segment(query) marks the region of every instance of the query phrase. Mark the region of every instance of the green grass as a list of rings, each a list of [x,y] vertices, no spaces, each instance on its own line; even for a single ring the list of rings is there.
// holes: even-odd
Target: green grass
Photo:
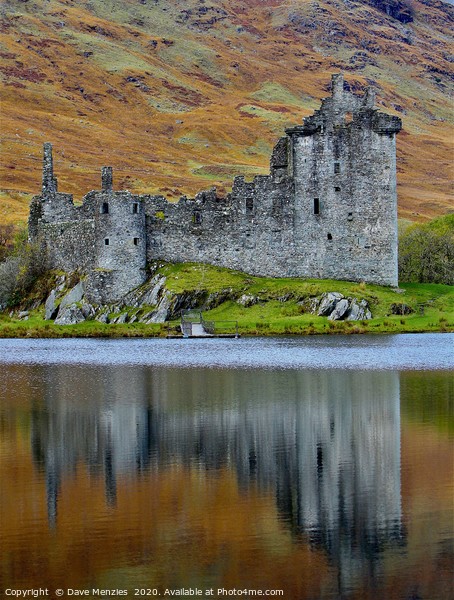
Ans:
[[[231,299],[204,313],[206,320],[229,322],[223,326],[224,332],[234,331],[234,322],[238,322],[239,332],[243,335],[286,335],[445,332],[454,332],[454,287],[435,284],[401,284],[399,290],[363,283],[329,280],[301,279],[281,279],[258,277],[235,271],[201,264],[189,263],[185,264],[165,264],[158,271],[166,277],[166,288],[176,294],[191,291],[203,291],[206,298],[213,293],[229,290],[234,298],[245,294],[257,297],[258,303],[246,308]],[[30,312],[30,320],[22,321],[5,313],[0,314],[0,337],[157,337],[167,335],[167,324],[103,324],[96,321],[88,321],[74,326],[59,326],[43,319],[43,308]],[[368,321],[330,321],[326,318],[305,312],[298,302],[330,291],[336,291],[348,296],[367,300],[374,318]],[[415,312],[408,315],[389,315],[392,303],[409,305]],[[176,333],[179,322],[174,321],[170,325]],[[420,305],[424,305],[424,312],[420,313]],[[30,299],[35,299],[39,296],[31,294]]]
[[[168,324],[144,324],[140,323],[126,324],[104,324],[97,321],[87,321],[74,325],[56,325],[51,321],[44,321],[41,311],[32,311],[28,320],[19,320],[0,314],[0,338],[57,338],[76,337],[99,338],[142,337],[166,337]]]

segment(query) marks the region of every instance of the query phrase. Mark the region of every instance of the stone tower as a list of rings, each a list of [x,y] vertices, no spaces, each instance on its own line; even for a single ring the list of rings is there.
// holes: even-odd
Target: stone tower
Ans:
[[[145,281],[146,254],[145,213],[140,199],[126,191],[114,192],[113,187],[113,173],[111,167],[102,167],[102,190],[94,195],[88,200],[94,218],[95,230],[94,268],[90,273],[88,283],[90,297],[94,300],[100,302],[107,302],[120,297]]]
[[[323,101],[320,109],[304,120],[303,125],[286,130],[288,138],[288,168],[294,181],[294,224],[297,250],[306,266],[303,270],[311,277],[362,280],[387,285],[397,285],[397,214],[395,134],[401,130],[401,119],[377,111],[374,107],[374,95],[370,87],[362,98],[344,89],[343,74],[332,75],[332,96]]]

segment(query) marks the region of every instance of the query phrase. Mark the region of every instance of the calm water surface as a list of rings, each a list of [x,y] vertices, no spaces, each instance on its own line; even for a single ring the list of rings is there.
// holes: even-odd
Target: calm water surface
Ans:
[[[136,587],[163,595],[166,589],[212,589],[204,598],[225,598],[216,590],[283,590],[284,600],[349,599],[452,599],[453,538],[454,335],[362,336],[224,340],[0,340],[0,590],[36,588],[65,589],[119,588],[127,590],[133,599]]]

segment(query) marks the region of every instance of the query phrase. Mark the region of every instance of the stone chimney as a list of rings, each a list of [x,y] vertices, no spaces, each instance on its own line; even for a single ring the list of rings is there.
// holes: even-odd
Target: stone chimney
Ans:
[[[54,176],[53,169],[52,144],[47,142],[43,146],[43,168],[42,191],[43,195],[49,194],[53,194],[57,192],[57,180]]]
[[[111,192],[113,188],[113,171],[112,167],[108,166],[104,166],[103,168],[102,166],[102,191],[105,192]]]
[[[334,98],[337,98],[342,97],[344,90],[344,78],[343,73],[339,73],[337,74],[333,74],[332,77],[332,94]]]

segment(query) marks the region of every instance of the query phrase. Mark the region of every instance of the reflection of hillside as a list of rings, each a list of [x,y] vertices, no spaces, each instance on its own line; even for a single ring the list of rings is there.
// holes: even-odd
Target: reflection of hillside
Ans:
[[[59,387],[59,368],[51,367],[44,393],[46,409],[34,411],[32,439],[35,461],[46,470],[50,522],[55,524],[59,483],[82,461],[93,475],[104,475],[107,502],[115,502],[117,479],[136,476],[139,471],[164,469],[176,463],[209,470],[226,467],[234,470],[243,490],[253,485],[274,495],[283,519],[296,535],[303,535],[324,548],[339,567],[343,579],[348,583],[365,565],[374,566],[380,549],[401,538],[399,381],[396,373],[269,372],[161,371],[152,372],[142,369],[112,369],[108,379],[95,376],[85,381],[73,376],[64,389]]]

